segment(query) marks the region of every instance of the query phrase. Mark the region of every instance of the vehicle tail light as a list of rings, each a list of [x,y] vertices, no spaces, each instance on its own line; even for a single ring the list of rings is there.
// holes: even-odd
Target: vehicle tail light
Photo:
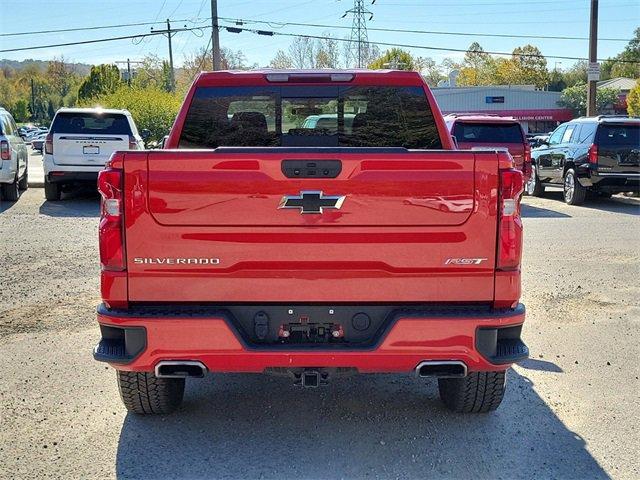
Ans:
[[[531,146],[527,143],[525,146],[524,154],[523,169],[523,175],[526,182],[530,178],[532,173],[531,152]]]
[[[596,144],[592,144],[589,148],[588,153],[588,159],[590,164],[596,166],[597,166],[598,162],[598,148]]]
[[[129,150],[136,150],[138,149],[138,145],[135,137],[131,135],[129,137]]]
[[[522,250],[522,236],[523,228],[520,213],[520,201],[524,186],[523,174],[519,170],[513,169],[500,170],[500,171],[498,244],[497,259],[497,269],[502,270],[517,270],[520,266]]]
[[[101,266],[103,270],[120,271],[125,270],[125,260],[123,238],[123,174],[122,170],[108,167],[98,173],[98,190],[101,196],[101,211],[99,227],[99,245]]]
[[[53,154],[53,137],[51,133],[50,133],[46,135],[44,145],[45,154]]]
[[[3,160],[10,160],[11,158],[11,152],[8,141],[4,140],[3,139],[0,143],[0,158]]]

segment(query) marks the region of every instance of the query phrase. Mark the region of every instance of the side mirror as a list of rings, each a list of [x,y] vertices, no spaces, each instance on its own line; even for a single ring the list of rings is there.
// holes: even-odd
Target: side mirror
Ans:
[[[140,132],[140,135],[141,137],[145,142],[150,138],[151,134],[150,130],[146,129],[142,129]]]
[[[166,141],[167,141],[169,136],[167,135],[165,135],[162,139],[160,143],[158,148],[163,149],[165,146]]]

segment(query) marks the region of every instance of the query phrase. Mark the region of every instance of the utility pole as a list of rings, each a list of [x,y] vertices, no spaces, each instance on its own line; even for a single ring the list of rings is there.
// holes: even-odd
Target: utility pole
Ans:
[[[34,80],[32,77],[30,82],[31,88],[31,120],[33,121],[35,118],[35,91]]]
[[[151,30],[152,32],[161,34],[166,35],[168,39],[169,55],[170,73],[169,71],[170,81],[170,90],[172,93],[175,89],[175,84],[174,69],[172,47],[172,36],[181,31],[185,31],[180,29],[176,30],[171,30],[170,20],[167,18],[167,30],[154,30],[152,26]]]
[[[351,57],[357,65],[358,68],[362,68],[363,61],[365,61],[365,49],[368,49],[368,36],[365,16],[369,15],[369,20],[373,19],[373,13],[364,7],[365,0],[354,0],[353,8],[346,11],[342,17],[343,18],[350,14],[353,15],[352,27],[350,35],[349,52]],[[375,3],[375,0],[370,3]]]
[[[126,61],[115,61],[114,63],[117,65],[122,64],[126,64],[127,68],[127,76],[126,78],[128,85],[131,85],[132,75],[131,64],[137,65],[141,65],[145,62],[139,61],[133,61],[128,58],[127,57]],[[132,73],[135,73],[135,69],[134,72]]]
[[[212,30],[212,63],[214,71],[221,69],[221,60],[220,52],[219,31],[218,16],[217,5],[217,0],[211,0],[211,8]]]
[[[593,116],[597,114],[596,107],[596,102],[597,82],[600,76],[599,67],[597,60],[597,40],[598,18],[598,0],[591,0],[590,24],[589,45],[588,87],[587,98],[587,116]]]

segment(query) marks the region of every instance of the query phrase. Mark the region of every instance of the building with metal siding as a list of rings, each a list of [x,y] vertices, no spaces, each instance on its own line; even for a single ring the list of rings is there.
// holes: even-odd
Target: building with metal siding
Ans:
[[[573,111],[559,106],[560,92],[540,91],[531,86],[523,85],[516,86],[489,86],[467,87],[434,87],[432,91],[443,114],[452,113],[479,113],[513,117],[520,121],[527,133],[545,133],[553,130],[558,124],[573,119]]]

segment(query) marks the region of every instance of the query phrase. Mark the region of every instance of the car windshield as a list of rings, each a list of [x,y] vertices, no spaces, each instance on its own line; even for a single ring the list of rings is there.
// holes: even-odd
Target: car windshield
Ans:
[[[599,146],[613,147],[622,146],[636,148],[640,148],[640,124],[635,124],[617,125],[601,124],[598,130],[598,138],[597,142]]]
[[[358,86],[350,87],[283,86],[279,87],[204,87],[197,89],[186,116],[179,144],[180,148],[216,148],[220,146],[267,146],[402,147],[413,149],[441,149],[440,137],[424,91],[421,87]]]
[[[453,133],[459,143],[523,143],[522,131],[519,125],[514,123],[490,123],[468,122],[462,122],[458,121],[455,125]]]
[[[97,134],[109,134],[130,135],[132,134],[130,126],[126,116],[122,114],[112,113],[88,112],[60,112],[56,116],[51,129],[52,133],[84,134],[88,135]]]

